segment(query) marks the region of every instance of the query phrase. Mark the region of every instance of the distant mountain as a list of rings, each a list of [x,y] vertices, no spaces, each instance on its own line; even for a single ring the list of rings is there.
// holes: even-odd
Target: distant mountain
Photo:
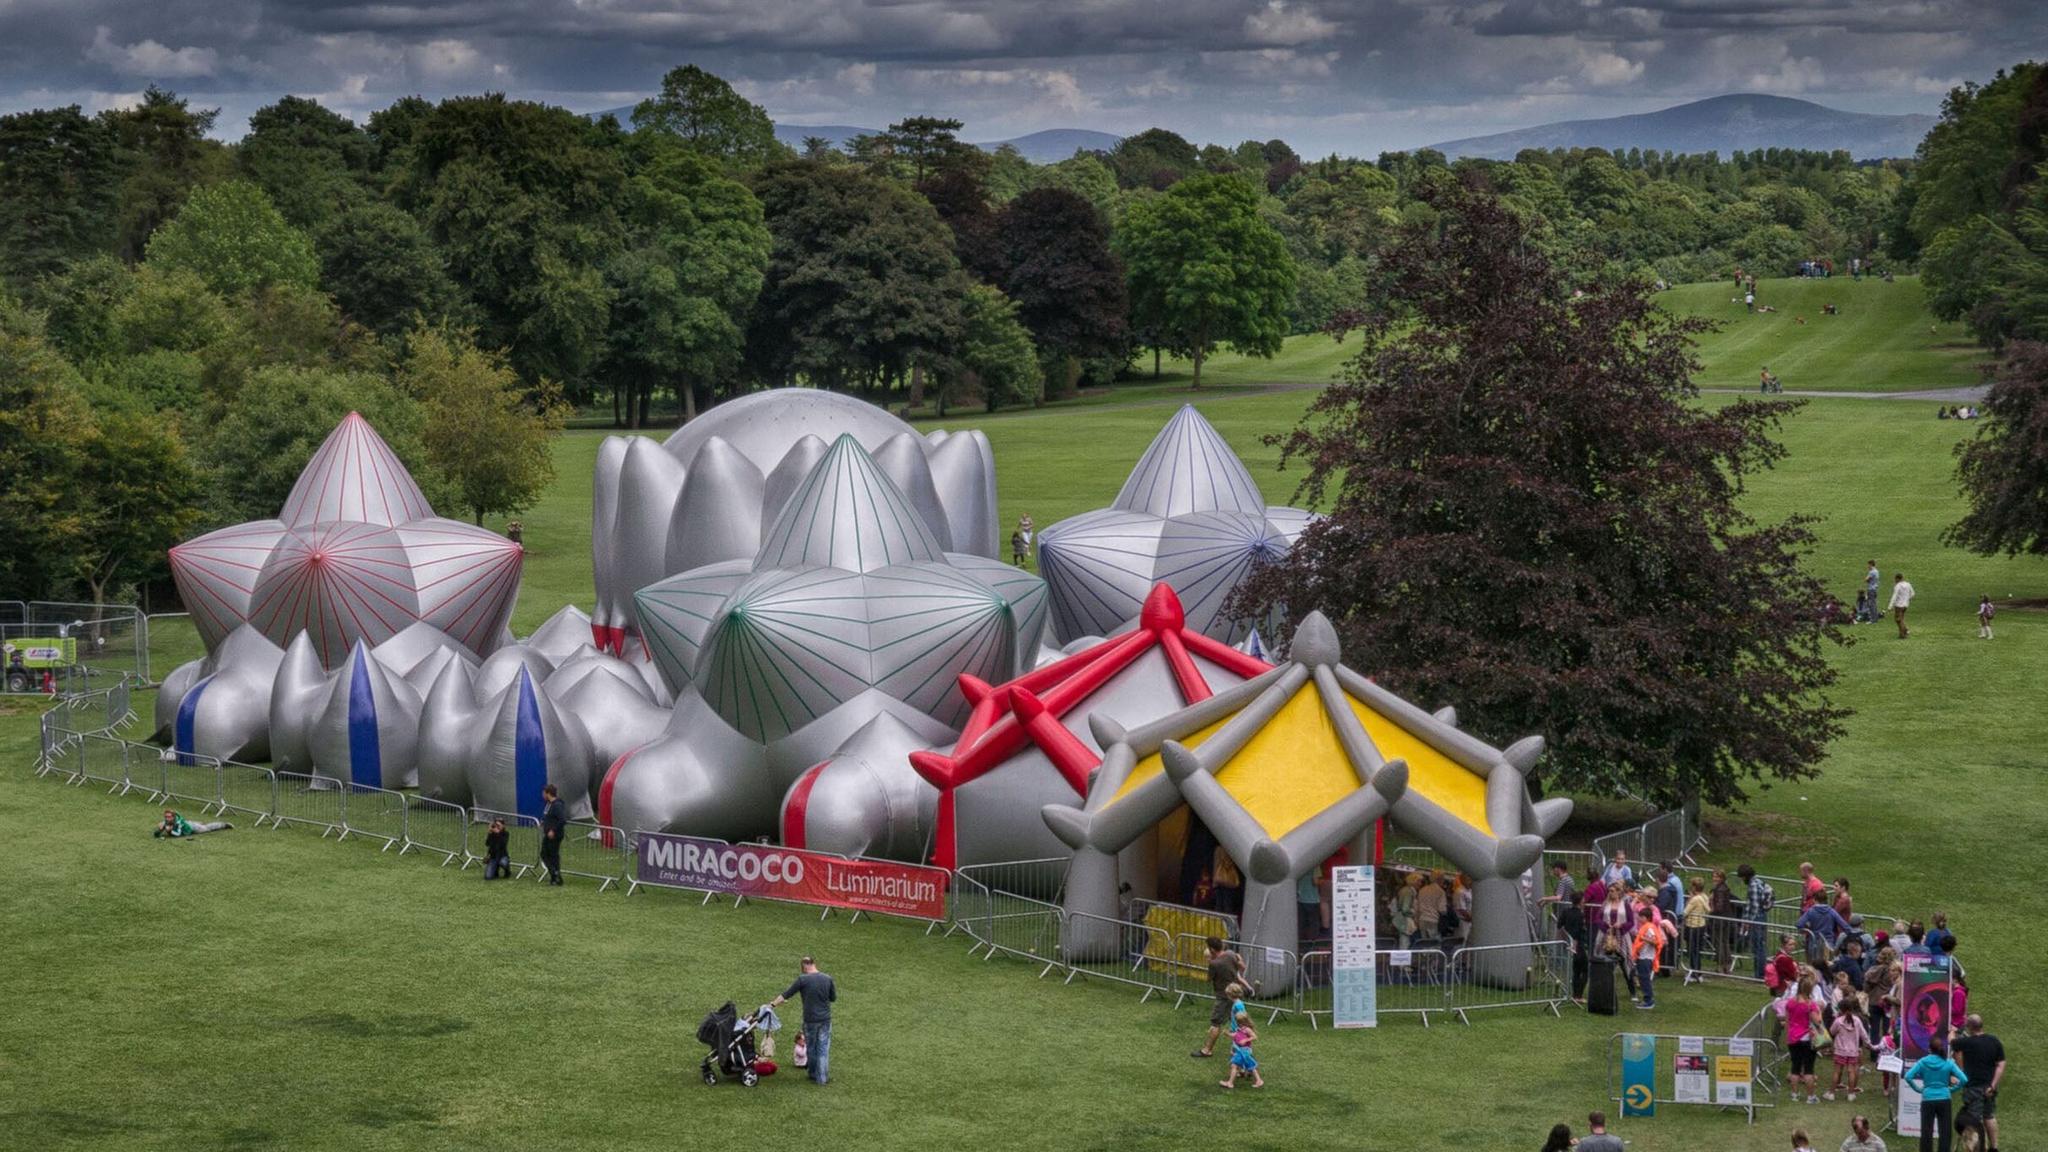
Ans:
[[[1931,115],[1875,115],[1847,112],[1803,100],[1757,94],[1740,94],[1716,97],[1645,114],[1553,123],[1509,132],[1450,141],[1430,146],[1450,156],[1510,160],[1522,149],[1601,147],[1613,152],[1630,148],[1688,153],[1748,151],[1772,147],[1823,151],[1846,150],[1858,159],[1910,157],[1937,118]]]
[[[1112,134],[1088,129],[1049,129],[1004,141],[983,143],[978,146],[992,151],[1006,143],[1014,146],[1026,159],[1038,164],[1053,163],[1071,158],[1077,150],[1106,151],[1114,149],[1123,137]]]
[[[1026,159],[1039,164],[1052,163],[1068,159],[1078,150],[1111,150],[1123,137],[1090,129],[1067,128],[1043,130],[1008,140],[979,143],[978,147],[992,151],[1007,143],[1014,146]],[[808,137],[821,137],[836,148],[844,149],[854,136],[877,134],[881,129],[842,125],[804,125],[777,123],[774,128],[776,139],[800,151]],[[630,129],[632,105],[588,113],[593,121],[610,114]]]
[[[1076,150],[1110,150],[1122,139],[1112,134],[1086,129],[1048,129],[1008,140],[983,142],[975,146],[992,151],[1007,143],[1013,146],[1028,160],[1041,164],[1069,159]],[[845,148],[854,136],[876,134],[879,129],[834,125],[795,125],[777,123],[774,129],[777,139],[800,150],[806,137],[822,137],[838,148]]]
[[[876,134],[877,129],[837,125],[795,125],[776,123],[774,129],[777,140],[801,151],[807,138],[815,136],[823,138],[836,148],[844,148],[855,136]]]

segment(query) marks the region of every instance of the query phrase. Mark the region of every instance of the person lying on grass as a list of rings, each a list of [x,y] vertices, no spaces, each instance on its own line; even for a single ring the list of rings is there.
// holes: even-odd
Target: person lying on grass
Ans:
[[[174,810],[164,810],[163,819],[153,832],[153,838],[186,838],[210,832],[230,829],[234,826],[228,822],[204,822],[196,824],[189,822]]]

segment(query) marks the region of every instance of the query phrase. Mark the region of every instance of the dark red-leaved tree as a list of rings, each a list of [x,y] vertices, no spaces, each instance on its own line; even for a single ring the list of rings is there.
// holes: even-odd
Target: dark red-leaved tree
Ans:
[[[2018,340],[2008,345],[2001,361],[1993,368],[1992,385],[1983,405],[1987,415],[1974,438],[1957,445],[1957,479],[1969,506],[1964,518],[1944,531],[1944,542],[1987,555],[1998,553],[2048,555],[2048,344]]]
[[[1325,611],[1344,639],[1346,662],[1419,702],[1455,704],[1466,727],[1499,744],[1535,732],[1548,739],[1550,785],[1665,802],[1737,802],[1751,781],[1810,777],[1847,714],[1825,698],[1834,677],[1824,647],[1843,638],[1822,616],[1823,586],[1801,563],[1814,538],[1803,519],[1758,525],[1738,508],[1744,479],[1782,455],[1770,433],[1795,403],[1740,401],[1716,408],[1697,402],[1690,337],[1705,326],[1656,309],[1645,284],[1586,282],[1583,296],[1511,211],[1482,189],[1455,186],[1422,192],[1440,218],[1406,233],[1384,257],[1380,305],[1359,330],[1364,346],[1283,444],[1286,459],[1307,464],[1302,497],[1327,511],[1285,560],[1257,573],[1238,601],[1245,613]]]

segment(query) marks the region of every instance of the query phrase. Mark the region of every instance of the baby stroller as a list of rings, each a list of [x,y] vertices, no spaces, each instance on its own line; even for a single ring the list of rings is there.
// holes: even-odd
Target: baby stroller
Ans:
[[[756,1057],[754,1031],[759,1021],[756,1015],[739,1016],[733,1003],[729,1001],[704,1019],[697,1032],[697,1039],[711,1049],[701,1063],[701,1075],[706,1085],[716,1085],[720,1072],[729,1077],[737,1076],[744,1086],[754,1087],[760,1078],[754,1066]]]

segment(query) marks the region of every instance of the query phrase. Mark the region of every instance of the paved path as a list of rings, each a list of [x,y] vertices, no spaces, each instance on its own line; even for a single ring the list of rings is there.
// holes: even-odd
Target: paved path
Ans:
[[[1951,404],[1980,402],[1988,393],[1989,385],[1970,386],[1899,392],[1792,390],[1786,390],[1778,395],[1789,397],[1824,399],[1837,398],[1904,400]],[[1702,393],[1760,395],[1754,388],[1701,388]]]

